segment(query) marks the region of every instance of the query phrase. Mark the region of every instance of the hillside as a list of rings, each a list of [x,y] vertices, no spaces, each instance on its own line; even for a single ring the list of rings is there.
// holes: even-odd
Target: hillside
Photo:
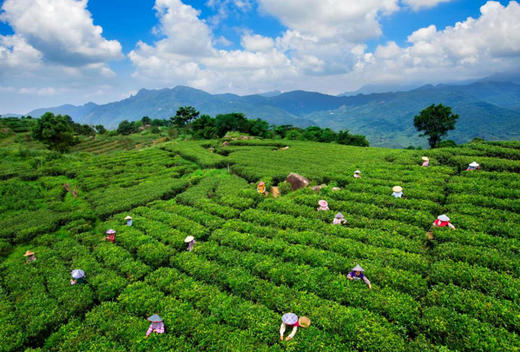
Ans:
[[[306,142],[288,142],[289,150],[278,149],[286,144],[268,140],[233,141],[225,148],[220,141],[176,141],[135,145],[134,150],[91,149],[99,154],[83,151],[60,156],[33,146],[24,148],[24,138],[4,139],[0,149],[0,193],[2,197],[0,225],[0,351],[38,350],[165,351],[514,351],[519,350],[520,227],[520,142],[492,142],[471,144],[459,148],[417,151],[354,147]],[[298,172],[317,184],[328,184],[318,194],[309,188],[287,193],[276,199],[259,195],[254,188],[260,179],[269,186],[281,183],[289,172]],[[290,311],[311,318],[309,329],[300,328],[292,342],[281,342],[278,335],[281,314]],[[163,317],[167,332],[144,338],[149,324],[145,318],[155,313]],[[436,228],[429,240],[426,235],[434,218],[445,212],[458,229]],[[362,281],[347,281],[346,274],[359,263],[374,287],[370,290]],[[70,286],[70,271],[79,268],[86,272],[86,284]],[[403,186],[406,199],[395,199],[389,195],[394,184]],[[466,165],[476,159],[483,169],[474,173],[463,171]],[[330,224],[338,211],[345,215],[347,226]],[[185,236],[193,235],[197,241],[192,252],[186,252]],[[109,228],[117,230],[115,244],[102,239]],[[36,252],[37,262],[24,264],[26,249]],[[432,159],[429,169],[418,166],[423,152]],[[328,200],[330,211],[315,211],[320,199]],[[133,216],[133,226],[125,226],[124,216]],[[363,171],[361,180],[351,177],[355,169]],[[63,186],[78,190],[77,198]]]
[[[261,118],[275,125],[290,124],[301,127],[313,125],[332,128],[336,130],[349,129],[352,133],[366,135],[373,146],[395,147],[402,148],[411,145],[426,145],[425,139],[420,139],[413,126],[413,116],[429,105],[441,103],[452,107],[454,112],[460,115],[456,130],[448,136],[458,143],[468,142],[476,137],[494,140],[514,140],[520,138],[520,85],[515,83],[489,81],[485,80],[465,85],[450,85],[426,86],[407,91],[349,96],[333,96],[314,92],[296,91],[283,93],[275,92],[259,95],[240,96],[232,94],[221,94],[213,95],[200,90],[181,86],[171,89],[149,90],[140,90],[136,95],[118,102],[102,105],[90,103],[82,106],[63,105],[59,107],[39,109],[28,113],[33,116],[39,116],[48,111],[69,115],[79,123],[102,124],[113,129],[123,120],[137,120],[144,116],[156,118],[170,118],[181,105],[194,105],[201,113],[213,115],[232,112],[243,112],[250,118]]]

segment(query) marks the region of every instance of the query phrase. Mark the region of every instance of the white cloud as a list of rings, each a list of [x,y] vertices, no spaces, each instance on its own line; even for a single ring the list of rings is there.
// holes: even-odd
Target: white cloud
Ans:
[[[452,1],[454,0],[402,0],[403,3],[409,6],[414,10],[417,11],[423,9],[431,8],[437,6],[438,4]]]
[[[256,34],[255,35],[247,34],[242,37],[241,41],[242,45],[246,50],[255,52],[256,51],[266,51],[272,49],[274,46],[274,41],[271,37],[266,37]]]

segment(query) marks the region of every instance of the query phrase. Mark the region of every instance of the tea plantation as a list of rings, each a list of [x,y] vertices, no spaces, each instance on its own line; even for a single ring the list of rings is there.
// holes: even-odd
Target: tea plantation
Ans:
[[[131,151],[120,148],[121,142],[102,141],[79,145],[73,153],[61,155],[36,148],[22,149],[4,142],[0,149],[0,351],[421,351],[520,351],[520,142],[480,142],[460,147],[421,151],[364,148],[296,141],[236,140],[223,148],[222,141],[146,143]],[[280,341],[278,330],[285,311],[310,317],[312,326],[300,329],[292,341]],[[291,171],[309,178],[313,185],[328,184],[317,193],[310,187],[292,192],[283,181]],[[145,318],[155,313],[164,318],[165,333],[144,337],[150,323]],[[345,277],[353,266],[360,263],[373,286],[371,290],[361,281],[350,281]],[[435,228],[429,238],[425,235],[438,215],[446,213],[457,229]],[[256,183],[262,179],[269,187],[279,185],[283,194],[277,198],[257,194]],[[86,285],[70,285],[71,269],[83,269],[86,274]],[[336,212],[345,214],[347,226],[331,225]],[[402,185],[405,199],[393,199],[391,187]],[[192,252],[186,251],[185,236],[193,235],[197,241]],[[102,240],[110,227],[117,231],[115,243]],[[481,171],[466,172],[466,165],[474,160],[480,163]],[[35,251],[37,260],[26,265],[24,255],[27,250]],[[320,199],[328,200],[330,211],[315,211]],[[420,167],[422,155],[430,156],[430,167]],[[127,214],[133,217],[133,226],[124,226]],[[362,171],[362,179],[351,177],[357,168]]]

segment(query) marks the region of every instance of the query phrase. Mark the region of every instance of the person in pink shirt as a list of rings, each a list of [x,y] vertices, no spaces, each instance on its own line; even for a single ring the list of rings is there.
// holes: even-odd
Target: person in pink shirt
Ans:
[[[439,216],[438,217],[433,223],[433,226],[436,227],[445,227],[447,226],[452,229],[456,229],[454,225],[450,223],[450,218],[444,214],[443,214]]]
[[[323,200],[321,200],[317,203],[319,203],[319,207],[316,209],[319,211],[324,211],[329,210],[327,201]]]
[[[425,156],[423,156],[422,159],[423,162],[421,166],[424,167],[428,167],[429,165],[429,158]]]
[[[295,336],[298,327],[306,328],[310,326],[310,319],[306,317],[299,317],[293,313],[285,313],[282,317],[282,323],[280,329],[280,341],[284,339],[284,335],[287,326],[291,326],[292,330],[290,334],[285,339],[287,341],[291,340]]]
[[[163,320],[159,315],[155,314],[151,316],[146,319],[151,322],[150,326],[146,333],[146,337],[147,337],[152,333],[156,332],[154,333],[160,334],[164,333],[164,325]]]

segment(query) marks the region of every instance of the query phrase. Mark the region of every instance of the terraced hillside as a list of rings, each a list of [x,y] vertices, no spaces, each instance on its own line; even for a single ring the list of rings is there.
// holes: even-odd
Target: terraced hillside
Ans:
[[[140,150],[94,154],[86,152],[60,156],[39,150],[24,153],[7,147],[0,149],[0,194],[2,198],[0,224],[0,351],[173,351],[520,351],[520,214],[520,142],[470,144],[462,148],[417,151],[365,148],[304,142],[290,142],[286,151],[278,141],[234,141],[224,148],[219,141],[164,143]],[[280,184],[290,171],[300,173],[316,184],[328,184],[318,194],[307,188],[275,198],[257,195],[255,182],[265,180],[268,186]],[[281,314],[290,311],[310,317],[312,326],[300,330],[291,342],[280,342],[278,334]],[[145,318],[155,312],[164,318],[167,333],[144,338],[149,324]],[[374,288],[347,280],[346,275],[354,265],[361,263]],[[446,212],[457,229],[434,228],[432,240],[425,236],[435,218]],[[80,268],[86,272],[87,285],[69,285],[70,270]],[[334,226],[331,221],[338,210],[346,216],[348,226]],[[403,185],[405,200],[390,197],[393,185]],[[192,234],[197,240],[193,252],[187,252],[183,239]],[[117,231],[115,244],[101,240],[109,227]],[[36,253],[37,262],[25,265],[23,255],[28,248]],[[467,173],[464,166],[477,159],[483,170]],[[431,157],[430,168],[419,167],[421,152]],[[320,199],[328,200],[330,211],[315,211]],[[133,227],[124,226],[124,216],[133,216]],[[355,169],[363,170],[361,180],[351,177]],[[62,185],[78,190],[77,198]]]

